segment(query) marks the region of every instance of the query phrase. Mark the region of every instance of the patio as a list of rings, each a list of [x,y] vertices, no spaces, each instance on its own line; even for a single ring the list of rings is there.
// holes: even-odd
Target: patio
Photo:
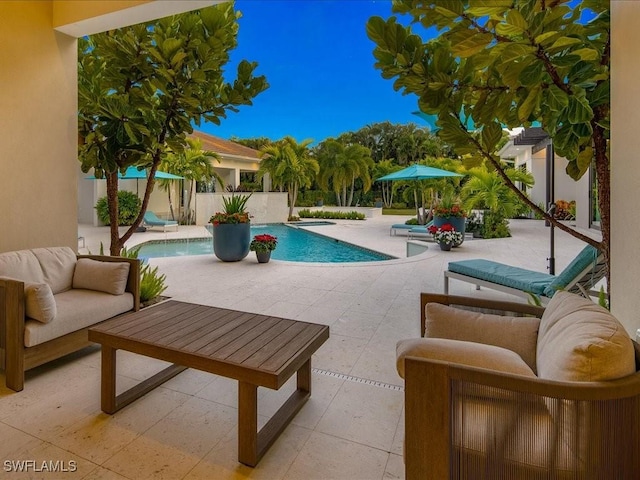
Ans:
[[[406,236],[389,236],[389,225],[403,221],[406,217],[383,216],[360,222],[343,220],[336,225],[307,227],[321,233],[399,257],[392,261],[362,264],[307,264],[272,261],[258,266],[253,253],[240,263],[220,263],[211,256],[175,257],[152,260],[167,277],[168,295],[177,300],[260,313],[330,325],[331,337],[313,357],[313,395],[254,470],[237,463],[237,382],[189,369],[111,417],[100,412],[100,355],[97,347],[27,373],[25,390],[18,394],[0,387],[0,435],[13,440],[0,446],[0,456],[9,461],[31,460],[76,461],[78,471],[66,473],[65,478],[110,479],[203,479],[252,478],[279,479],[404,479],[402,448],[404,426],[402,381],[395,371],[395,344],[399,339],[419,336],[419,291],[442,292],[444,270],[448,261],[480,257],[545,272],[549,233],[540,220],[516,220],[511,223],[513,239],[470,240],[450,253],[432,247],[422,255],[406,258]],[[118,381],[123,390],[167,365],[161,362],[120,351]],[[259,395],[260,420],[262,424],[294,389],[293,381],[278,392],[262,389]],[[583,245],[578,241],[556,230],[556,268],[560,271]],[[204,227],[180,227],[179,232],[148,232],[135,234],[129,245],[152,239],[204,236]],[[81,226],[79,234],[85,237],[86,248],[97,253],[101,241],[108,245],[108,229]],[[507,299],[506,295],[485,289],[476,292],[471,284],[453,281],[450,293]],[[58,478],[58,474],[40,473],[38,478]]]

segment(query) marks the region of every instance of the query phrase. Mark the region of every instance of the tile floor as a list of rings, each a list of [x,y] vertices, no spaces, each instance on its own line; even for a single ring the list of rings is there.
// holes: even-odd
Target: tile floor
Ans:
[[[406,259],[406,236],[389,236],[389,226],[405,219],[384,216],[360,222],[344,221],[332,226],[308,227],[316,231],[396,256],[397,260],[363,264],[306,264],[273,261],[258,265],[253,253],[239,263],[221,263],[212,256],[175,257],[152,260],[167,277],[168,294],[174,299],[291,318],[330,325],[331,337],[313,357],[313,395],[255,469],[237,463],[237,382],[189,369],[111,417],[99,411],[100,354],[96,347],[28,372],[25,390],[17,394],[4,388],[4,378],[0,378],[0,479],[167,479],[361,479],[366,480],[403,478],[402,442],[404,426],[402,380],[395,371],[395,345],[398,340],[419,335],[418,294],[422,291],[442,291],[442,273],[448,261],[479,256],[545,272],[549,246],[548,231],[540,221],[512,221],[513,238],[496,240],[468,240],[458,249],[443,253],[432,244],[426,253]],[[119,385],[122,389],[164,367],[162,362],[119,351]],[[291,381],[279,391],[260,389],[259,406],[260,422],[264,423],[294,387]],[[579,241],[556,231],[556,263],[559,272],[582,247]],[[41,471],[42,461],[58,462],[58,468],[75,466],[74,472],[8,472],[20,460],[35,460]],[[147,232],[134,235],[131,245],[153,238],[197,237],[205,235],[203,227],[181,227],[177,233]],[[100,241],[108,242],[107,228],[80,227],[87,249],[97,253]],[[503,294],[452,281],[452,293],[504,298]]]

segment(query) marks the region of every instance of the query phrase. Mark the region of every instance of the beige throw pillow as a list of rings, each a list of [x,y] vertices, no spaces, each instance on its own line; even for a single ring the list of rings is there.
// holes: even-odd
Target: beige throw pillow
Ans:
[[[485,344],[505,348],[518,354],[535,373],[536,367],[536,348],[540,319],[533,317],[515,317],[487,314],[460,309],[437,303],[428,303],[426,306],[425,337],[434,338],[444,338]]]
[[[537,372],[540,378],[561,381],[602,381],[618,379],[635,373],[634,347],[628,334],[620,322],[605,309],[599,306],[592,301],[571,293],[559,291],[553,297],[549,303],[541,320],[537,352]]]
[[[73,289],[85,289],[99,291],[115,295],[122,295],[126,287],[129,272],[130,264],[126,262],[106,262],[83,258],[79,258],[76,264],[73,279]]]
[[[419,338],[399,341],[396,348],[397,370],[400,376],[404,379],[404,359],[409,356],[454,363],[474,367],[482,368],[500,372],[535,377],[534,373],[518,354],[508,349],[479,343],[436,338]]]
[[[30,283],[26,282],[24,287],[25,297],[25,312],[26,316],[42,323],[48,323],[56,317],[57,311],[56,303],[51,289],[48,284],[40,283]]]

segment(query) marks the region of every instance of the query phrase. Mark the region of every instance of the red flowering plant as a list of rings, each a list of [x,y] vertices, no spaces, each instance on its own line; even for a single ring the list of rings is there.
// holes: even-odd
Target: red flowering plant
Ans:
[[[451,224],[447,223],[442,225],[439,227],[432,225],[428,228],[429,233],[433,234],[434,239],[437,243],[450,244],[454,244],[461,243],[463,238],[463,234],[455,229]]]
[[[437,217],[449,218],[452,217],[467,217],[466,213],[460,206],[456,204],[450,205],[446,205],[441,203],[433,209],[433,215]]]
[[[277,244],[277,237],[273,236],[269,234],[262,234],[260,235],[255,235],[253,239],[250,244],[250,250],[253,251],[264,253],[271,251],[275,249]]]

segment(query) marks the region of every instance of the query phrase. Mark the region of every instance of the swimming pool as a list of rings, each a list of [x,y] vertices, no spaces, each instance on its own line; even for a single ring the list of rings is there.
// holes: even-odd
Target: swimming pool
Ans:
[[[277,248],[272,253],[271,258],[277,260],[305,262],[339,263],[379,261],[393,259],[394,257],[361,247],[334,239],[315,233],[281,224],[251,226],[251,236],[266,233],[276,236],[278,240]],[[150,241],[142,244],[138,254],[140,259],[191,255],[198,255],[213,254],[212,237],[204,238]]]

